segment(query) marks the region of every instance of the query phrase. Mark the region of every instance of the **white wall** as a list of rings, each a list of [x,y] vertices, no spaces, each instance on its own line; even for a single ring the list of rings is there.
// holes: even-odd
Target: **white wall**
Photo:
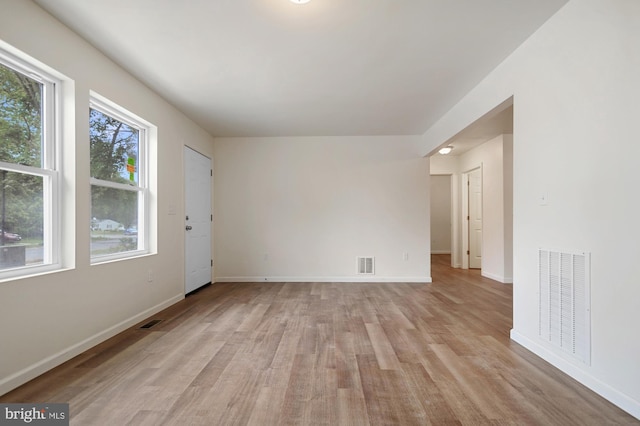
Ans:
[[[216,139],[214,151],[215,235],[215,250],[214,257],[216,281],[358,281],[413,281],[424,282],[430,280],[429,201],[429,160],[419,156],[418,137],[390,137],[305,137]],[[376,276],[356,277],[356,256],[375,256]]]
[[[637,114],[640,109],[640,54],[637,42],[640,38],[640,3],[635,0],[572,0],[423,135],[424,153],[429,153],[482,115],[514,95],[514,196],[513,201],[514,271],[514,321],[511,337],[640,419],[640,339],[638,335],[640,288],[636,283],[640,274],[639,251],[640,229],[636,225],[637,163],[640,152],[637,135]],[[537,251],[540,247],[591,252],[591,365],[584,365],[538,338]],[[548,195],[548,205],[539,205],[538,197],[543,194]]]
[[[64,271],[0,283],[0,393],[5,392],[182,298],[184,294],[182,152],[183,141],[208,155],[212,155],[213,141],[207,134],[174,108],[30,1],[0,0],[0,43],[8,44],[65,75],[64,90],[70,96],[64,106],[64,162],[68,172],[64,178],[64,199],[63,234],[66,241]],[[129,260],[91,266],[89,260],[89,234],[90,220],[88,110],[90,89],[95,91],[159,127],[157,145],[153,155],[157,158],[157,182],[154,196],[157,202],[157,220],[154,224],[159,231],[153,245],[157,248],[157,254]],[[150,269],[153,273],[153,283],[146,282]],[[169,212],[175,207],[175,215]]]
[[[431,232],[431,254],[450,254],[452,247],[451,243],[452,235],[452,204],[451,187],[452,175],[430,175],[431,184],[430,197],[431,224],[430,228]]]

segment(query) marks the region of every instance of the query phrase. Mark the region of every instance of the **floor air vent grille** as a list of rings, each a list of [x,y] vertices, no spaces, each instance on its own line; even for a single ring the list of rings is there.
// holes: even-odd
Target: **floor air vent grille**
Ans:
[[[539,249],[539,333],[542,339],[570,354],[585,364],[590,365],[590,253],[571,253]]]
[[[140,327],[142,329],[149,329],[153,327],[162,321],[163,320],[159,320],[155,319],[157,320],[152,320],[148,322]]]
[[[375,275],[375,257],[357,257],[357,273],[367,275]]]

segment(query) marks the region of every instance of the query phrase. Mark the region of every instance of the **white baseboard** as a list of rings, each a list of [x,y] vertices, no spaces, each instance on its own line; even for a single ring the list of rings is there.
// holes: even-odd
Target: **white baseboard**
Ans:
[[[510,332],[511,339],[551,364],[623,410],[640,420],[640,402],[635,400],[610,386],[590,374],[579,366],[568,361],[558,355],[548,348],[532,340],[512,329]]]
[[[361,277],[357,276],[319,277],[294,277],[290,276],[282,277],[273,276],[263,277],[244,277],[216,277],[214,282],[236,282],[240,283],[255,282],[298,282],[302,283],[309,282],[367,282],[402,283],[432,283],[431,277],[393,277],[365,276]]]
[[[487,278],[506,284],[512,284],[513,282],[513,278],[509,277],[505,277],[483,271],[481,271],[481,275]]]
[[[432,254],[451,254],[451,251],[449,250],[433,250],[432,248],[431,253]]]
[[[179,294],[121,322],[81,341],[57,353],[43,359],[11,375],[0,380],[0,396],[14,389],[91,348],[138,323],[148,317],[176,303],[184,298],[184,294]]]

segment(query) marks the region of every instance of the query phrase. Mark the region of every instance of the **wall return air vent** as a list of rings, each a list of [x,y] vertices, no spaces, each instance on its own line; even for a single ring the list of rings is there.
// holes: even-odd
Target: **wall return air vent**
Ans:
[[[583,363],[590,365],[590,254],[582,252],[571,253],[539,249],[539,335],[545,341],[561,349]]]
[[[362,275],[375,275],[375,257],[357,257],[356,260],[357,274]]]

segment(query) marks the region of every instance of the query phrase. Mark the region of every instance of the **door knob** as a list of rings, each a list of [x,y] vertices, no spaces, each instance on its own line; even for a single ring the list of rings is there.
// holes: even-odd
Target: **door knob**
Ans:
[[[187,231],[192,230],[192,226],[188,225],[187,224],[186,229]]]

